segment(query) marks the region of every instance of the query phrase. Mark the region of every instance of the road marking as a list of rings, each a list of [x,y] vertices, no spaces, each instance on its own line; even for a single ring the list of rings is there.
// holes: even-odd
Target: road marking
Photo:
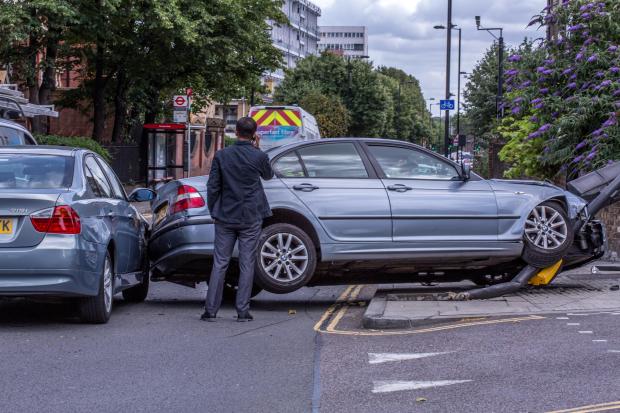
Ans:
[[[376,364],[397,361],[401,361],[417,359],[442,355],[453,353],[453,350],[448,352],[443,352],[421,353],[368,353],[369,359],[369,364]]]
[[[372,393],[384,393],[398,391],[424,389],[438,387],[471,382],[471,380],[442,380],[440,381],[374,381]]]
[[[593,405],[588,405],[569,409],[561,410],[550,411],[546,413],[590,413],[594,412],[607,411],[616,409],[620,409],[620,400],[615,402],[604,403]]]
[[[608,350],[609,353],[620,353],[620,350]]]
[[[579,323],[566,323],[568,327],[569,326],[578,326],[581,324]]]
[[[322,333],[342,335],[361,336],[393,336],[426,333],[483,325],[510,323],[516,323],[524,321],[539,320],[547,319],[546,317],[537,315],[498,319],[489,320],[485,318],[468,318],[455,323],[447,323],[434,327],[410,330],[392,330],[388,331],[384,330],[343,330],[337,329],[337,325],[347,311],[349,307],[347,303],[353,301],[361,291],[363,286],[350,285],[344,290],[335,303],[328,308],[313,327],[314,331]],[[328,320],[330,321],[327,327],[323,327]],[[337,322],[334,321],[331,317],[337,318]]]
[[[557,320],[567,320],[571,318],[568,317],[556,317]]]
[[[567,313],[568,316],[587,316],[592,315],[591,313]]]
[[[578,331],[579,334],[593,334],[593,331]]]
[[[596,342],[599,343],[597,342],[604,343],[608,341],[605,339],[593,339],[592,342]]]

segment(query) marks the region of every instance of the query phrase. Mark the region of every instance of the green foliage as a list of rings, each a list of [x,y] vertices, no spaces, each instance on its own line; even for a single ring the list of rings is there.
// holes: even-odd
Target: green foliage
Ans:
[[[350,116],[348,111],[338,96],[327,96],[318,91],[314,90],[308,92],[302,99],[300,103],[301,107],[310,113],[316,118],[319,128],[321,136],[325,138],[340,137],[346,136],[350,123]]]
[[[90,138],[86,137],[69,137],[54,135],[35,134],[35,138],[40,145],[66,146],[69,147],[81,148],[90,150],[98,154],[108,161],[111,161],[111,156],[109,152],[97,142]]]
[[[398,69],[390,68],[380,68],[374,71],[372,64],[361,60],[346,60],[331,53],[325,53],[320,56],[311,56],[299,61],[296,68],[287,72],[282,84],[276,89],[275,100],[282,104],[301,104],[305,97],[317,92],[332,100],[338,98],[344,105],[350,116],[350,121],[346,135],[354,136],[381,137],[396,137],[396,127],[398,92],[399,81],[408,82],[403,84],[401,91],[402,106],[401,117],[401,138],[415,140],[428,135],[428,115],[417,80]]]
[[[539,159],[543,149],[544,143],[542,138],[529,139],[528,135],[537,129],[537,125],[526,118],[516,119],[510,116],[503,119],[502,124],[498,127],[498,131],[504,138],[507,142],[499,153],[500,160],[512,166],[503,174],[510,178],[535,177],[540,177],[545,176],[547,172],[543,165]]]

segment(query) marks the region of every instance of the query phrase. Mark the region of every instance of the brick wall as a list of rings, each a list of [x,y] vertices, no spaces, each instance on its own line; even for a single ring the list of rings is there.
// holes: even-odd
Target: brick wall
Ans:
[[[598,218],[602,220],[605,225],[608,241],[608,248],[606,257],[613,260],[618,260],[620,253],[620,204],[615,204],[604,209],[598,214]]]

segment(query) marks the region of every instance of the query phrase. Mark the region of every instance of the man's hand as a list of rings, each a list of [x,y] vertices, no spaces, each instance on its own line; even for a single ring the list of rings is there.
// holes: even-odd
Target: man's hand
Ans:
[[[253,144],[256,148],[260,148],[260,139],[261,139],[259,135],[258,134],[254,134],[253,140]]]

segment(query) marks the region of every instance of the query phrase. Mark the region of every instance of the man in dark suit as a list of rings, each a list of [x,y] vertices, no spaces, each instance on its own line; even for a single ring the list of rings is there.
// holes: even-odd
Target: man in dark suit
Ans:
[[[235,244],[238,240],[240,273],[236,298],[237,321],[253,321],[249,308],[255,268],[256,253],[264,219],[272,215],[262,184],[261,179],[270,180],[274,174],[267,155],[258,149],[260,138],[256,135],[257,123],[251,117],[242,117],[236,124],[237,143],[217,152],[212,165],[208,182],[207,202],[211,215],[215,222],[215,233],[213,267],[209,282],[205,308],[201,320],[214,321],[221,304],[225,277]]]

